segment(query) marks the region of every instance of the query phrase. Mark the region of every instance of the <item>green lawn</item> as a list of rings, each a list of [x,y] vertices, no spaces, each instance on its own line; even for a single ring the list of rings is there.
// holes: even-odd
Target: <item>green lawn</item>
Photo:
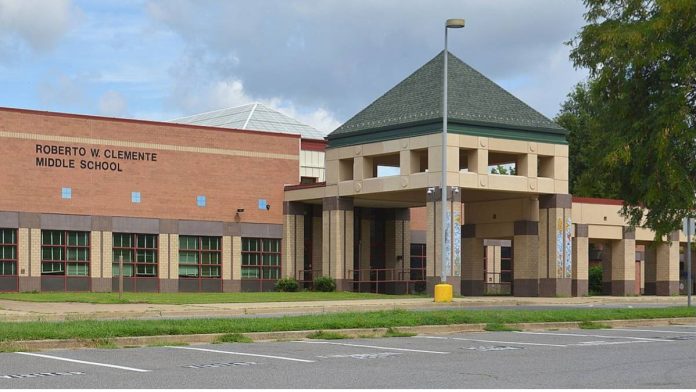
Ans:
[[[292,293],[280,292],[246,293],[123,293],[123,299],[119,300],[117,293],[73,293],[59,292],[51,293],[41,292],[39,293],[0,293],[0,299],[8,300],[38,302],[74,302],[104,304],[132,303],[167,304],[194,304],[217,303],[243,303],[266,302],[320,301],[361,299],[373,299],[396,298],[392,295],[365,293],[341,292],[296,292]],[[399,298],[416,298],[425,296],[410,295],[412,296],[399,296]]]
[[[288,316],[276,318],[252,318],[153,320],[80,320],[56,322],[0,322],[0,341],[9,342],[23,340],[82,338],[83,339],[107,339],[116,337],[221,333],[230,334],[252,332],[318,330],[324,331],[347,328],[385,328],[405,326],[483,323],[503,328],[505,324],[529,322],[551,322],[574,321],[585,322],[616,319],[642,319],[684,317],[696,317],[695,308],[679,307],[664,308],[579,309],[543,310],[462,310],[416,311],[397,310],[354,313],[335,313],[299,316]]]

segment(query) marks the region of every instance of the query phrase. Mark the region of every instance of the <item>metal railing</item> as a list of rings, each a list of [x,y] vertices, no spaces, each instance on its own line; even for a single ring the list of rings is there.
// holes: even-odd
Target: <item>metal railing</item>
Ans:
[[[425,290],[426,272],[425,268],[406,268],[376,269],[371,268],[365,269],[348,270],[347,278],[352,276],[354,291],[364,292],[387,293],[401,294],[402,293],[409,294]]]

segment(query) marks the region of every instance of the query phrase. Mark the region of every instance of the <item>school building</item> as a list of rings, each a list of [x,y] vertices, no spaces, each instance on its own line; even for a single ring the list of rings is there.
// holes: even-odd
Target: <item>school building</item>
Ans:
[[[602,292],[611,295],[676,295],[682,287],[684,233],[674,232],[665,242],[653,244],[653,232],[642,228],[630,229],[619,213],[621,201],[572,197],[568,192],[568,157],[567,132],[455,57],[449,54],[447,167],[442,168],[442,52],[327,136],[260,103],[194,115],[167,122],[144,121],[5,108],[0,110],[0,291],[116,291],[121,272],[126,291],[159,292],[226,292],[271,290],[280,277],[295,277],[307,288],[319,275],[335,278],[339,290],[393,293],[431,292],[441,273],[440,243],[447,237],[452,260],[447,279],[458,295],[575,296],[587,295],[590,265],[602,266]],[[440,218],[442,169],[447,171],[448,229],[443,237]],[[490,174],[500,164],[514,174]]]

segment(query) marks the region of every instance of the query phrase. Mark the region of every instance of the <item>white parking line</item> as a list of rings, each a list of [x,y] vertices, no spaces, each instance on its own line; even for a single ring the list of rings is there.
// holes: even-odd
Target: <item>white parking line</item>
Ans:
[[[687,334],[695,334],[696,332],[696,331],[676,331],[658,330],[654,330],[634,329],[629,329],[613,328],[613,330],[622,331],[626,331],[645,332],[666,333]]]
[[[665,339],[653,338],[631,337],[627,336],[609,335],[579,334],[565,333],[535,332],[514,331],[515,333],[522,334],[542,335],[561,336],[566,336],[589,337],[607,338],[620,339],[620,338],[627,339],[632,339],[650,341],[654,341],[673,342],[673,340]]]
[[[169,348],[179,349],[192,350],[217,353],[229,354],[233,355],[248,356],[268,358],[274,359],[278,359],[297,362],[312,363],[316,361],[310,360],[277,356],[258,354],[227,351],[208,349],[191,347],[173,346],[165,346]]]
[[[150,372],[150,370],[146,370],[116,365],[101,363],[85,361],[54,356],[42,354],[22,352],[15,352],[18,354],[39,357],[57,360],[62,361],[71,362],[90,365],[97,366],[113,368],[137,372]]]
[[[523,342],[509,341],[484,340],[480,339],[460,338],[454,338],[450,338],[454,340],[470,341],[481,342],[492,343],[509,344],[528,345],[539,346],[562,347],[567,347],[567,345],[556,344],[540,343]]]
[[[321,341],[297,341],[298,343],[317,344],[325,344],[355,347],[371,348],[380,349],[400,351],[415,352],[437,354],[451,354],[448,352],[444,352],[424,350],[412,349],[398,348],[377,346],[367,345],[354,344],[333,342]]]

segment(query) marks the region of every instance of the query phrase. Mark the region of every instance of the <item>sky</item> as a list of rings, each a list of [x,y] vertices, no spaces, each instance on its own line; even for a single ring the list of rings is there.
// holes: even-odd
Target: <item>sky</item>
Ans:
[[[549,118],[553,118],[573,86],[587,77],[587,71],[574,68],[568,57],[570,47],[564,44],[575,36],[584,24],[582,0],[216,0],[0,0],[0,106],[7,107],[163,121],[189,115],[259,101],[328,134],[443,50],[445,19],[465,18],[467,27],[449,31],[449,51]]]

